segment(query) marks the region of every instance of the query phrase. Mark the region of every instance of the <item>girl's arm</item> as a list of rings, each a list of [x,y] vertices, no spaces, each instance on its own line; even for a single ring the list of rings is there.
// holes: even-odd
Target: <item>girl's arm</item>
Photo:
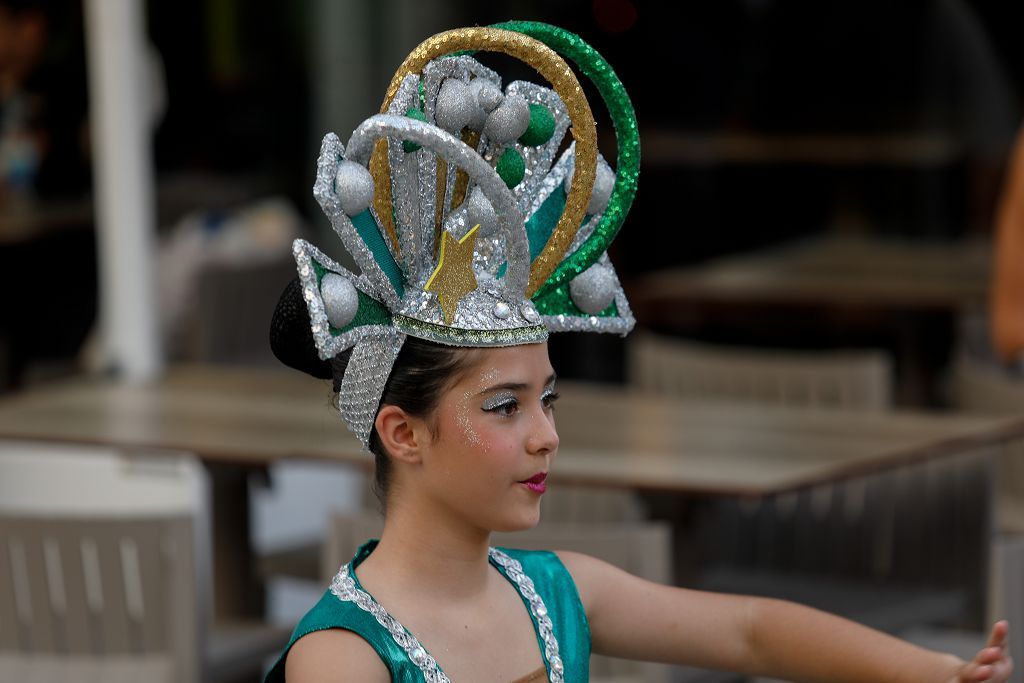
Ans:
[[[716,594],[670,587],[648,582],[588,556],[565,552],[558,553],[575,580],[588,615],[594,651],[613,656],[681,664],[818,683],[961,683],[987,681],[1007,681],[1013,666],[1005,649],[1007,627],[1004,621],[994,627],[989,644],[968,664],[952,655],[929,651],[841,618],[810,608],[778,600]]]

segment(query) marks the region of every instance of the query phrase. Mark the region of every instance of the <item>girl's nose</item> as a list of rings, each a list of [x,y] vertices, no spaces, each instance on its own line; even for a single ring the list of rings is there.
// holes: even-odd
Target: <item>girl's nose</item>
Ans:
[[[532,431],[528,439],[527,446],[529,452],[536,454],[547,454],[556,450],[559,444],[559,438],[555,427],[553,417],[549,414],[540,412],[533,418]]]

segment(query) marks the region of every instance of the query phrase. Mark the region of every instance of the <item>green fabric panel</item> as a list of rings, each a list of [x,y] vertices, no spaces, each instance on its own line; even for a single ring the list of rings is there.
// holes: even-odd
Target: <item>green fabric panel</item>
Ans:
[[[353,321],[340,330],[330,325],[329,330],[332,336],[336,336],[360,326],[371,325],[386,325],[391,323],[391,316],[385,306],[368,295],[357,289],[359,300],[359,306]],[[318,285],[326,273],[330,272],[314,259],[311,259]]]
[[[531,262],[541,253],[564,210],[566,201],[564,186],[559,184],[551,193],[532,216],[526,222],[526,228],[529,244]]]
[[[563,185],[558,185],[525,224],[528,240],[531,263],[541,253],[564,210],[566,201],[566,194]],[[507,269],[507,264],[503,264],[498,271],[496,279],[502,279]],[[585,225],[592,217],[587,214],[582,221]]]
[[[406,117],[422,122],[426,122],[426,116],[424,111],[418,108],[413,107],[406,110]],[[417,143],[405,139],[402,143],[403,151],[407,153],[411,153],[419,150],[422,147]]]
[[[392,256],[376,222],[368,208],[365,211],[352,218],[352,222],[358,233],[391,283],[400,298],[404,295],[404,284],[401,271],[397,263]]]
[[[369,325],[390,325],[392,318],[385,306],[361,291],[357,290],[359,298],[359,306],[355,317],[350,323],[340,330],[333,327],[329,328],[332,336],[337,336],[358,327]]]

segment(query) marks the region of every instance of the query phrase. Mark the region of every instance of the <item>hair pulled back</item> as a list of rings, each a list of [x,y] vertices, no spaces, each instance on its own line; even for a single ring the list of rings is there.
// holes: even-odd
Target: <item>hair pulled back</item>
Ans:
[[[388,380],[385,385],[380,405],[393,405],[412,416],[427,420],[432,432],[436,437],[436,425],[430,420],[444,392],[457,382],[461,373],[470,364],[466,349],[444,345],[412,337],[407,337],[397,357]],[[369,437],[369,450],[374,456],[375,470],[373,490],[381,504],[385,506],[390,483],[391,465],[389,456],[374,426]],[[331,360],[334,392],[339,396],[343,377],[351,355],[351,349],[340,354]]]
[[[407,336],[394,364],[382,396],[381,405],[394,405],[410,415],[427,420],[433,433],[437,426],[431,418],[445,391],[458,381],[460,374],[472,363],[468,349],[443,345]],[[282,363],[317,378],[333,380],[334,395],[338,396],[352,350],[342,352],[329,361],[322,360],[318,354],[311,331],[311,324],[300,280],[294,277],[284,289],[273,314],[269,334],[270,347]],[[388,455],[375,428],[371,432],[368,446],[375,458],[374,490],[383,506],[388,492],[391,465]]]

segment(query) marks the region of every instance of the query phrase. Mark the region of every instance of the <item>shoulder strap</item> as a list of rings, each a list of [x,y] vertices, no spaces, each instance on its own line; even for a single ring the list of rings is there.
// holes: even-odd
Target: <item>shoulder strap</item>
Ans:
[[[340,600],[328,589],[318,602],[302,619],[296,627],[286,649],[265,678],[265,683],[285,683],[285,661],[290,649],[301,637],[317,631],[334,628],[349,630],[357,634],[373,647],[387,667],[394,682],[409,683],[422,683],[423,677],[418,668],[411,663],[406,655],[387,631],[372,616],[353,603]]]
[[[516,549],[499,548],[499,550],[520,563],[523,571],[532,580],[534,588],[543,600],[552,623],[552,630],[559,644],[559,654],[563,664],[564,680],[568,682],[589,681],[589,662],[591,647],[591,636],[585,610],[571,575],[554,552],[546,551],[532,551]],[[545,645],[538,634],[538,644],[544,652]]]

